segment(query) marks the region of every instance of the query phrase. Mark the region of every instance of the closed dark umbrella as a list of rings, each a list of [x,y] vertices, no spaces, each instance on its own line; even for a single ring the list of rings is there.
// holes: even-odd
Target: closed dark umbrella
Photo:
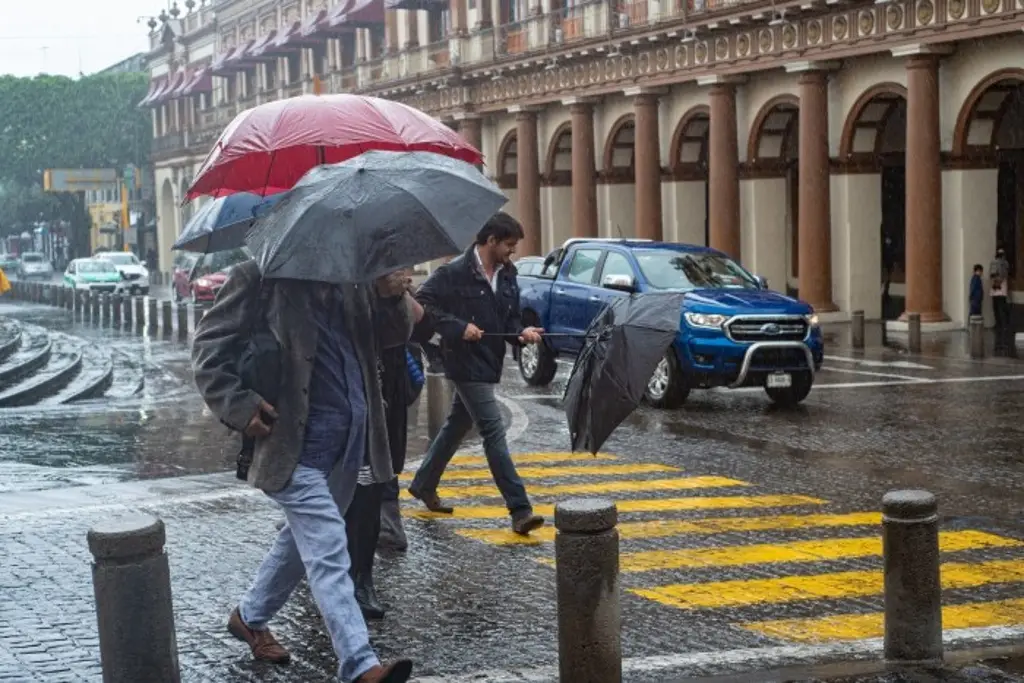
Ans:
[[[264,217],[257,221],[247,240],[265,278],[310,280],[337,284],[367,282],[390,272],[459,253],[471,244],[480,228],[508,201],[498,188],[470,163],[428,152],[391,152],[371,151],[339,164],[315,167]]]
[[[684,293],[679,292],[636,294],[616,300],[602,311],[588,328],[583,348],[577,359],[565,389],[564,404],[574,452],[584,450],[596,454],[617,426],[640,405],[652,374],[678,334]]]
[[[173,244],[171,249],[205,253],[210,253],[240,248],[245,244],[245,236],[255,219],[266,214],[276,203],[281,195],[272,195],[265,198],[255,193],[236,193],[231,195],[214,199],[199,209]]]

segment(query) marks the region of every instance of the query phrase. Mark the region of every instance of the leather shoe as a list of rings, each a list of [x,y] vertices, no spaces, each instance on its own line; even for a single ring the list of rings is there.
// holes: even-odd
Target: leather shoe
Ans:
[[[412,670],[412,664],[411,660],[399,660],[386,666],[377,665],[356,679],[356,683],[406,683],[411,676]]]
[[[250,647],[254,658],[258,660],[266,661],[278,664],[287,664],[290,660],[290,654],[283,646],[279,644],[269,630],[255,630],[248,627],[241,618],[239,609],[236,607],[231,614],[227,626],[229,633],[237,639],[247,643]]]
[[[386,612],[377,595],[372,580],[361,576],[354,578],[354,595],[365,620],[379,620],[384,618]]]
[[[512,520],[512,528],[515,533],[521,535],[527,535],[532,531],[540,527],[544,524],[544,518],[535,514],[531,511],[523,511],[513,515]]]
[[[429,511],[444,514],[453,514],[454,508],[444,503],[438,496],[436,491],[422,492],[411,487],[408,490],[411,496],[421,501]]]

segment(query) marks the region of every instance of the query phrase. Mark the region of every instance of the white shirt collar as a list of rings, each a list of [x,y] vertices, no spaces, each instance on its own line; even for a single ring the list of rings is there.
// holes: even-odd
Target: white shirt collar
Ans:
[[[499,264],[495,269],[493,274],[488,281],[493,291],[497,292],[497,285],[498,275],[504,266],[504,264]],[[478,246],[474,246],[474,254],[477,266],[481,274],[487,279],[486,272],[480,255]]]

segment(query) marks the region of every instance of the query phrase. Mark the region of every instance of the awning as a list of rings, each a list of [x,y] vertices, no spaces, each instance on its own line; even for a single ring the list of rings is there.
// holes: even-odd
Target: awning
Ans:
[[[303,22],[295,21],[289,28],[279,33],[273,42],[267,44],[262,54],[263,57],[278,56],[285,56],[305,47],[310,47],[322,44],[322,39],[317,37],[309,38],[302,35]]]
[[[227,69],[237,71],[250,67],[252,64],[249,59],[249,51],[257,40],[253,39],[248,41],[236,49],[225,61],[221,69]]]
[[[186,84],[181,92],[181,96],[189,96],[206,93],[211,93],[213,89],[212,76],[212,71],[210,67],[203,67],[194,72],[191,79],[187,80]]]
[[[176,73],[172,81],[172,85],[164,96],[166,100],[176,99],[184,96],[184,90],[191,81],[196,70],[191,70],[179,69]]]
[[[277,29],[272,29],[267,33],[260,37],[255,42],[249,49],[247,57],[248,61],[268,61],[277,59],[277,55],[266,53],[268,47],[274,44],[277,37]]]
[[[165,88],[154,97],[152,104],[160,104],[171,99],[174,95],[175,90],[181,86],[185,76],[185,69],[180,69],[170,76]]]
[[[310,14],[302,23],[301,33],[303,37],[309,38],[322,32],[325,27],[324,23],[328,13],[327,9],[322,9],[314,14]],[[342,4],[346,4],[347,0],[342,0]]]
[[[149,106],[157,93],[163,86],[166,81],[165,75],[151,80],[147,94],[137,105],[138,108],[143,108]]]
[[[384,0],[348,0],[347,4],[340,3],[327,19],[328,26],[334,30],[341,28],[371,28],[385,23]]]
[[[236,48],[230,48],[215,57],[211,69],[213,74],[218,76],[229,75],[235,71],[226,65],[227,61],[233,56],[236,51]]]
[[[449,0],[384,0],[384,5],[386,11],[402,10],[437,12],[443,11],[451,9]]]

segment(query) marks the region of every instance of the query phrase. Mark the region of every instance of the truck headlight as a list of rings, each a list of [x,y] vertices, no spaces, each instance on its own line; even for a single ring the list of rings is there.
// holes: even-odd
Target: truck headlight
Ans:
[[[195,282],[199,287],[208,288],[212,286],[212,281],[205,278],[200,278]]]
[[[716,329],[721,328],[727,319],[726,316],[718,314],[709,314],[688,312],[684,314],[686,322],[691,326],[699,328]]]
[[[805,316],[805,319],[810,327],[815,328],[819,327],[819,319],[817,315],[812,313]]]

